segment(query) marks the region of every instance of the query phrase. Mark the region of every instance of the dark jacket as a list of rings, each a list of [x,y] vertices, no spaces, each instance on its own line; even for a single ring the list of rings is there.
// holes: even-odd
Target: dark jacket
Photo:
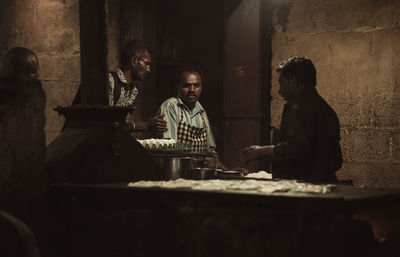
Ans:
[[[335,172],[340,169],[343,161],[340,144],[340,127],[338,118],[335,112],[319,94],[315,88],[307,88],[297,95],[295,100],[286,104],[282,115],[281,127],[274,132],[272,144],[275,144],[274,155],[274,160],[272,164],[272,173],[275,178],[295,179],[319,182],[333,182],[337,181]]]

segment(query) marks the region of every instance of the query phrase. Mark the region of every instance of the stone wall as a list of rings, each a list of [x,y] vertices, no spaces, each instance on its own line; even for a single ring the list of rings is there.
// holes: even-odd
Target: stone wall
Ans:
[[[40,68],[39,72],[43,87],[46,93],[46,142],[49,143],[58,135],[64,120],[52,109],[59,105],[65,106],[70,104],[80,81],[80,60],[79,29],[79,1],[71,0],[5,0],[0,3],[1,16],[0,31],[1,35],[0,40],[0,55],[2,59],[8,50],[15,46],[20,46],[32,49],[39,57]]]
[[[358,185],[400,187],[400,109],[396,106],[400,101],[399,78],[400,60],[400,3],[395,0],[328,0],[324,1],[312,0],[271,0],[274,7],[272,49],[272,66],[275,67],[282,59],[295,55],[306,55],[313,60],[317,68],[318,90],[337,112],[342,126],[342,145],[345,161],[344,165],[338,174],[341,179],[353,179]],[[79,30],[79,0],[1,0],[0,5],[0,57],[2,58],[11,47],[18,46],[30,48],[38,54],[40,63],[40,75],[46,95],[46,144],[50,143],[58,135],[64,120],[52,109],[59,105],[70,105],[80,81]],[[148,9],[142,1],[122,2],[110,0],[109,17],[109,39],[110,43],[109,58],[110,70],[117,66],[119,47],[129,38],[143,38],[148,41],[155,36],[145,35],[144,31],[155,31],[154,25],[149,26],[144,10]],[[272,97],[272,127],[279,124],[283,101],[278,94],[277,74],[273,70]],[[122,24],[119,13],[126,4],[140,9],[130,23]],[[124,28],[123,33],[119,32],[120,27]]]
[[[70,105],[80,82],[80,53],[79,20],[79,0],[1,0],[0,5],[0,59],[2,60],[9,49],[16,46],[26,47],[33,50],[39,56],[40,68],[39,73],[46,95],[46,125],[45,129],[46,135],[46,143],[48,144],[59,135],[62,126],[65,120],[52,109],[60,105],[65,106]],[[109,0],[108,6],[109,34],[109,69],[115,69],[118,65],[119,39],[119,0]]]
[[[312,59],[317,69],[317,88],[319,92],[337,112],[341,123],[342,149],[345,162],[338,174],[339,179],[351,179],[358,185],[378,187],[400,187],[400,109],[398,105],[400,101],[400,2],[393,0],[376,1],[372,0],[329,0],[325,1],[313,0],[272,0],[274,7],[272,49],[272,67],[276,67],[282,59],[295,55],[307,56]],[[273,127],[279,125],[282,108],[284,102],[278,94],[278,74],[273,70],[271,118]]]

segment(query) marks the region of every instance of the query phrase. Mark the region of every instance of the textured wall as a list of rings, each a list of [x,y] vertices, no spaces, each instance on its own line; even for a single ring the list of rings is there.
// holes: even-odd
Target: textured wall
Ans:
[[[63,118],[53,111],[53,108],[59,105],[69,105],[79,84],[80,78],[79,13],[78,11],[79,1],[73,0],[5,0],[0,3],[1,16],[0,31],[1,35],[0,40],[0,56],[4,56],[9,49],[15,46],[23,46],[31,49],[38,55],[40,64],[40,76],[46,95],[46,142],[49,143],[57,136],[63,123]]]
[[[352,179],[356,184],[380,187],[400,187],[400,107],[400,47],[400,2],[393,0],[329,0],[325,1],[313,0],[273,0],[274,5],[272,51],[272,66],[276,67],[282,59],[295,55],[309,56],[317,67],[317,88],[320,93],[336,111],[340,119],[342,139],[341,143],[345,161],[344,165],[338,173],[339,179]],[[272,96],[272,126],[278,126],[284,101],[278,94],[278,74],[273,71]]]
[[[17,46],[23,46],[31,49],[38,55],[40,64],[40,76],[46,95],[46,143],[48,144],[58,135],[65,119],[52,110],[58,105],[65,106],[70,105],[80,82],[79,1],[75,0],[1,0],[0,5],[0,58],[2,59],[10,48]],[[109,69],[115,69],[118,65],[119,39],[119,0],[110,0],[108,9],[109,19]]]

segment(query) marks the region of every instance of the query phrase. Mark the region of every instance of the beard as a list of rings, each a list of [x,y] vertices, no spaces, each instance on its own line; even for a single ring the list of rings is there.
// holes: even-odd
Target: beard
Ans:
[[[143,80],[138,74],[135,69],[131,69],[131,80],[134,81],[141,81]]]

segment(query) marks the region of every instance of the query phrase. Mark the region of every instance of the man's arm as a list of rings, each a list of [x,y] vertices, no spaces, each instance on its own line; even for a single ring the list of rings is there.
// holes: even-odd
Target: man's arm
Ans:
[[[240,156],[247,162],[248,162],[264,158],[271,159],[297,159],[301,158],[303,154],[308,152],[311,146],[310,135],[312,132],[312,122],[311,116],[297,108],[288,113],[286,127],[287,125],[287,137],[285,141],[272,145],[261,146],[255,145],[248,147],[241,151]]]
[[[159,115],[152,117],[150,120],[146,121],[142,121],[132,122],[133,130],[134,131],[143,131],[152,130],[158,132],[163,132],[163,133],[167,132],[166,123],[164,119],[163,120],[164,115]]]
[[[310,151],[312,134],[314,133],[312,116],[307,111],[307,109],[303,110],[298,108],[293,108],[288,114],[286,126],[287,126],[286,133],[286,140],[282,142],[277,143],[274,149],[273,153],[274,158],[279,159],[298,159],[302,158],[304,154]]]
[[[161,116],[163,115],[163,119],[166,123],[166,127],[167,131],[163,131],[162,133],[159,133],[159,137],[162,138],[166,138],[175,139],[177,142],[177,128],[179,120],[177,114],[177,107],[176,107],[172,105],[167,102],[164,102],[160,107],[157,113],[157,114]]]
[[[263,158],[272,159],[274,158],[274,151],[275,145],[268,145],[264,146],[255,145],[248,147],[241,151],[240,154],[241,158],[247,163],[256,160]]]

